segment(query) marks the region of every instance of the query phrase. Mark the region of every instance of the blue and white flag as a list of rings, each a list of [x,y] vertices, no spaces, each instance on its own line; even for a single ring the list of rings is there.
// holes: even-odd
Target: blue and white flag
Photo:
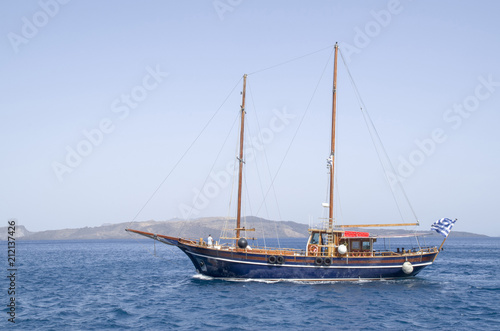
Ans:
[[[437,221],[431,226],[431,230],[434,230],[439,233],[445,237],[447,237],[451,230],[454,224],[457,220],[458,219],[453,220],[446,218],[442,218]]]

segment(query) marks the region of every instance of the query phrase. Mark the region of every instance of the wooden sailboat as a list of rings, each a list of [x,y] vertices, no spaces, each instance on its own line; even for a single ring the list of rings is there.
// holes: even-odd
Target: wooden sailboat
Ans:
[[[432,264],[439,252],[438,247],[418,247],[406,250],[402,248],[395,251],[389,250],[374,250],[374,243],[381,237],[371,236],[367,232],[349,231],[345,228],[383,226],[407,226],[418,225],[418,223],[344,225],[335,225],[333,214],[335,148],[337,65],[338,46],[336,43],[333,78],[332,123],[331,130],[331,147],[329,161],[329,202],[327,206],[329,210],[328,221],[325,227],[309,229],[309,237],[305,250],[286,248],[269,248],[249,247],[244,232],[255,230],[241,227],[241,208],[244,132],[246,85],[246,76],[244,74],[241,111],[241,124],[239,154],[238,195],[238,207],[233,241],[228,244],[207,245],[204,241],[175,237],[129,229],[127,231],[142,235],[169,245],[177,246],[189,257],[197,272],[207,276],[218,278],[319,281],[392,279],[415,276],[425,267]]]

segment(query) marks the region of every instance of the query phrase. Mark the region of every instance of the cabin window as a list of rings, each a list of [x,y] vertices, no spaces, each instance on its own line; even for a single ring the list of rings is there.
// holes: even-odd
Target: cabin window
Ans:
[[[361,244],[360,246],[360,241],[352,241],[351,244],[351,250],[360,250]]]
[[[370,242],[368,241],[363,241],[362,244],[362,250],[366,251],[370,251],[371,249]]]
[[[310,244],[318,244],[319,242],[319,233],[313,233],[312,238],[311,236]]]

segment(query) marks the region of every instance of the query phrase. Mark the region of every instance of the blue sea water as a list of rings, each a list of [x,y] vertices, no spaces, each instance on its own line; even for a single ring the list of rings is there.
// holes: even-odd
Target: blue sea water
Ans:
[[[316,283],[293,282],[223,281],[199,276],[186,256],[176,248],[157,243],[155,257],[153,241],[137,240],[80,241],[16,241],[17,272],[16,285],[16,325],[7,321],[8,279],[3,277],[0,299],[3,307],[0,319],[0,329],[39,330],[153,330],[186,329],[246,330],[317,329],[329,330],[428,329],[463,330],[499,329],[500,321],[500,238],[452,238],[448,239],[435,264],[426,268],[415,278],[402,280]],[[282,240],[282,246],[303,246],[304,240]],[[3,273],[7,275],[7,249],[5,244],[2,256]],[[440,238],[434,238],[432,244],[440,244]]]

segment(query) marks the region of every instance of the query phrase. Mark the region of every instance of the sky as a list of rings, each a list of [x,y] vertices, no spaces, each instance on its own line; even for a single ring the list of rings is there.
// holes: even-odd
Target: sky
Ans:
[[[234,165],[236,161],[243,74],[247,74],[244,193],[243,214],[304,223],[324,218],[327,187],[333,62],[332,47],[338,41],[343,60],[338,60],[338,111],[336,160],[335,219],[341,224],[389,223],[419,219],[423,231],[441,217],[458,218],[454,230],[500,236],[500,219],[496,213],[500,195],[500,129],[500,41],[499,2],[493,1],[353,1],[255,1],[241,0],[175,1],[115,1],[42,0],[36,1],[3,1],[0,16],[0,131],[2,135],[0,142],[0,217],[5,223],[12,218],[31,231],[99,226],[108,223],[235,215]],[[382,168],[348,74],[347,67],[394,168]],[[397,181],[402,183],[412,209],[408,207]]]

